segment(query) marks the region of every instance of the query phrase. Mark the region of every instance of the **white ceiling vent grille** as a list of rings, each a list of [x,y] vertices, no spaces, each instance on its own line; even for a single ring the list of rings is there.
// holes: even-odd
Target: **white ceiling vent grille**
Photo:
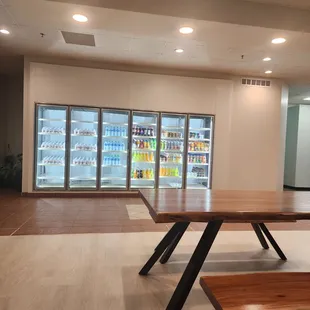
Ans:
[[[271,85],[271,81],[269,80],[256,79],[246,78],[242,78],[241,80],[241,84],[247,86],[253,86],[266,87],[270,87]]]
[[[80,45],[89,46],[95,46],[95,39],[94,35],[80,33],[76,33],[64,31],[61,31],[62,34],[64,39],[65,43],[70,44]]]

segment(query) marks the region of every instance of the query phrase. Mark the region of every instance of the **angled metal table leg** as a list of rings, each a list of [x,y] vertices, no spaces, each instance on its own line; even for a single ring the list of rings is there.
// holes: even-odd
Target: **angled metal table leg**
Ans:
[[[210,221],[207,226],[192,256],[188,264],[166,309],[167,310],[181,310],[190,292],[192,287],[203,264],[210,250],[212,245],[223,222],[221,219],[216,221]]]
[[[180,224],[179,228],[180,230],[179,232],[172,242],[166,249],[163,255],[160,260],[160,263],[163,264],[167,263],[167,262],[177,246],[179,242],[183,236],[188,227],[190,223],[183,222],[185,223],[178,223],[183,225],[181,226]]]
[[[164,237],[155,249],[153,254],[141,270],[140,270],[139,274],[142,275],[147,275],[149,271],[157,261],[171,243],[172,243],[179,233],[181,231],[184,229],[184,224],[186,223],[180,222],[179,223],[175,223],[174,225]]]
[[[251,223],[252,226],[261,244],[264,249],[269,249],[268,243],[267,242],[260,228],[259,224],[255,223]]]
[[[264,223],[259,223],[259,225],[262,230],[269,241],[281,259],[286,261],[287,259],[285,255],[282,251],[273,237]]]

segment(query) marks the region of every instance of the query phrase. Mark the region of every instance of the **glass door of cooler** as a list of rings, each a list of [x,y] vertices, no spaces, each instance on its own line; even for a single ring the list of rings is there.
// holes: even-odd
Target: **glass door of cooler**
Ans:
[[[162,114],[161,120],[160,153],[159,183],[159,188],[183,188],[183,176],[184,154],[184,142],[186,118],[184,115]]]
[[[98,129],[99,109],[87,108],[82,108],[71,108],[71,118],[70,116],[71,123],[70,154],[70,172],[69,189],[97,189],[97,161],[98,157],[97,153],[98,147]]]
[[[140,188],[155,188],[156,183],[155,180],[156,173],[157,147],[158,113],[138,112],[133,112],[132,121],[132,141],[131,164],[131,189]]]
[[[128,145],[129,141],[128,137],[129,133],[129,111],[113,110],[106,109],[102,111],[102,161],[101,174],[101,189],[108,189],[114,188],[127,189],[127,177],[128,155]]]
[[[187,189],[205,189],[210,188],[211,166],[211,151],[213,132],[213,116],[202,116],[190,115],[189,119],[188,138],[187,174],[186,177]]]
[[[37,105],[36,116],[37,127],[36,138],[36,165],[35,172],[36,170],[35,187],[38,189],[65,189],[65,173],[66,169],[65,165],[66,161],[66,134],[67,112],[67,107],[59,106]]]

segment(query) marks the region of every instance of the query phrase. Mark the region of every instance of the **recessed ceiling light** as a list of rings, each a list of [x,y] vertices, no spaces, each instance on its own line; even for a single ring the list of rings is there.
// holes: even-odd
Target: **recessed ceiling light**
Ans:
[[[194,29],[193,31],[193,28],[189,27],[181,27],[179,30],[180,33],[185,34],[189,34],[193,33]]]
[[[9,31],[5,29],[1,29],[0,32],[0,33],[8,35],[9,34],[11,33]]]
[[[265,74],[271,74],[273,72],[271,70],[267,70],[266,72],[265,70]]]
[[[73,19],[79,22],[87,22],[88,20],[89,19],[85,16],[80,14],[75,14],[74,16],[73,14]]]
[[[267,57],[262,60],[266,62],[271,61],[271,58],[270,57]]]
[[[309,101],[310,101],[310,97],[307,97],[302,100]]]
[[[286,39],[284,38],[276,38],[272,40],[272,43],[275,44],[281,44],[286,42]]]
[[[174,52],[178,53],[182,53],[185,51],[183,49],[179,48],[174,50],[176,51]]]

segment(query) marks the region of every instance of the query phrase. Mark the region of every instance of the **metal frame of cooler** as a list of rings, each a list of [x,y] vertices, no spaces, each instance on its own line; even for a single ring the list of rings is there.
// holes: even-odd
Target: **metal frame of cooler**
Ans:
[[[187,147],[188,129],[187,131],[188,117],[190,115],[183,113],[163,112],[161,112],[160,115],[159,139],[158,156],[159,159],[160,157],[160,145],[162,138],[161,134],[162,128],[162,120],[163,116],[170,116],[168,115],[175,116],[180,116],[184,117],[184,129],[183,150],[183,154],[182,152],[183,158],[182,171],[181,180],[182,184],[181,188],[183,189],[185,188],[186,176],[186,170],[187,164],[186,166],[187,160]],[[159,181],[160,175],[159,176],[160,163],[160,159],[158,162],[158,187],[156,188],[159,188]]]
[[[36,103],[35,106],[35,113],[34,136],[34,153],[33,164],[33,189],[37,191],[64,191],[68,190],[67,185],[67,177],[68,179],[67,170],[67,160],[69,149],[68,131],[69,129],[69,120],[68,115],[69,108],[67,105]],[[66,131],[65,138],[65,151],[64,158],[65,156],[64,178],[64,187],[38,187],[37,184],[38,161],[38,153],[39,149],[38,140],[39,133],[38,132],[39,110],[40,107],[53,108],[64,108],[66,115],[65,121],[66,119],[65,126]]]
[[[99,152],[101,153],[100,156],[100,169],[98,177],[99,181],[99,189],[100,191],[104,191],[113,190],[111,191],[127,190],[131,187],[129,187],[130,177],[130,170],[131,148],[130,150],[131,145],[130,140],[131,142],[131,134],[132,130],[130,128],[132,121],[132,115],[131,110],[121,109],[105,108],[101,108],[100,111],[101,117],[101,121],[100,125],[101,129],[100,148]],[[101,174],[103,162],[103,147],[102,143],[103,137],[103,113],[106,111],[117,112],[121,112],[128,113],[128,121],[127,144],[127,148],[126,149],[127,153],[127,157],[126,178],[126,186],[125,188],[117,187],[105,187],[107,188],[102,187],[101,183],[102,179],[102,174]]]
[[[156,132],[156,148],[157,146],[156,152],[154,152],[155,156],[154,175],[154,187],[151,188],[158,188],[158,154],[159,144],[158,142],[160,130],[161,120],[161,112],[149,111],[135,110],[131,110],[130,136],[131,139],[130,144],[130,156],[129,158],[130,166],[128,170],[129,174],[128,173],[129,184],[129,188],[130,190],[139,189],[138,187],[131,187],[131,183],[132,159],[132,141],[133,137],[132,132],[132,128],[134,125],[133,118],[134,120],[134,113],[148,114],[153,115],[157,115]],[[149,188],[147,187],[140,187],[143,188]],[[147,124],[144,125],[147,126]]]
[[[189,139],[189,122],[191,117],[211,117],[210,147],[209,160],[209,171],[208,188],[211,188],[212,184],[213,154],[215,116],[208,114],[182,113],[178,113],[159,111],[150,111],[134,109],[126,109],[118,108],[114,109],[109,107],[100,108],[91,106],[84,106],[42,103],[35,102],[34,152],[33,187],[35,191],[107,191],[123,191],[134,190],[139,188],[131,188],[132,153],[132,135],[133,119],[134,113],[155,114],[157,115],[157,127],[156,134],[157,148],[155,153],[154,178],[154,188],[159,188],[160,151],[161,133],[162,115],[170,115],[174,116],[179,115],[185,117],[184,140],[184,144],[182,178],[182,187],[184,190],[187,186],[188,145]],[[41,106],[48,107],[65,108],[67,113],[66,122],[66,136],[65,141],[66,145],[65,160],[65,173],[64,188],[49,187],[43,188],[37,187],[37,163],[38,141],[38,136],[37,132],[38,128],[38,111]],[[71,147],[71,110],[75,108],[83,108],[98,111],[98,136],[97,153],[96,188],[69,188],[70,176],[70,152],[69,147]],[[105,188],[101,188],[102,145],[102,130],[103,126],[102,121],[102,113],[105,111],[113,111],[128,112],[128,132],[127,155],[127,159],[126,188],[111,187]]]

